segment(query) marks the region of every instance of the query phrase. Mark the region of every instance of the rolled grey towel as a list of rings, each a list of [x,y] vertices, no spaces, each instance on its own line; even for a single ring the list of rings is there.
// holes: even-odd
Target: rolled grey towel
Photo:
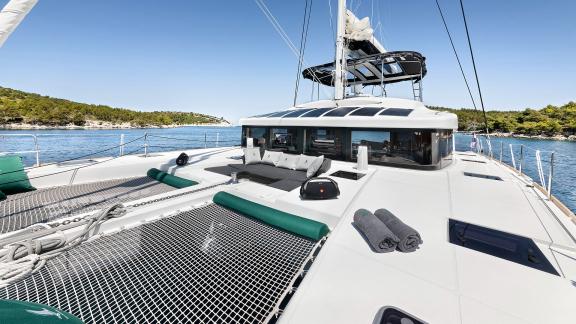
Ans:
[[[399,242],[397,248],[399,251],[406,252],[412,252],[419,248],[419,245],[423,243],[419,233],[411,227],[407,225],[389,211],[385,209],[379,209],[375,211],[374,215],[381,221],[399,238]]]
[[[399,241],[398,237],[394,233],[390,231],[385,224],[376,218],[376,216],[366,209],[358,209],[354,215],[354,224],[358,230],[362,233],[374,251],[382,253],[394,251]]]

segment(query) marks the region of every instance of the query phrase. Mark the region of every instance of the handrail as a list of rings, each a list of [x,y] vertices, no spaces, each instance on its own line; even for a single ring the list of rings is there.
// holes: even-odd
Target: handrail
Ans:
[[[526,158],[526,149],[533,150],[536,167],[536,172],[538,177],[538,181],[540,185],[544,190],[550,200],[552,196],[552,185],[554,174],[554,168],[556,151],[550,151],[537,149],[524,144],[519,144],[509,143],[511,167],[518,172],[519,175],[526,175],[524,166]],[[495,161],[492,146],[491,138],[483,136],[488,146],[488,154],[485,154],[482,144],[482,140],[478,139],[477,152]],[[547,161],[549,169],[547,175],[544,168],[542,153],[549,153],[551,157]],[[498,162],[505,164],[503,160],[504,146],[504,141],[500,141],[500,150]],[[514,147],[519,147],[519,159],[516,159],[516,154],[514,151]]]
[[[41,153],[59,153],[73,151],[85,151],[91,149],[85,147],[74,149],[41,149],[39,138],[48,137],[52,139],[56,137],[73,138],[86,138],[119,137],[118,145],[106,149],[103,151],[109,151],[113,149],[118,149],[118,157],[126,155],[125,151],[128,146],[138,146],[138,150],[144,150],[144,157],[148,157],[150,152],[150,148],[173,148],[192,149],[214,147],[218,147],[222,144],[227,145],[238,145],[240,140],[221,140],[219,132],[209,134],[206,132],[196,135],[198,138],[182,138],[152,134],[154,133],[145,132],[145,133],[134,134],[137,140],[143,140],[143,142],[133,144],[134,139],[128,139],[126,133],[116,134],[64,134],[60,133],[56,134],[10,133],[0,133],[0,138],[29,137],[33,140],[34,149],[29,150],[7,151],[0,152],[0,156],[12,154],[35,154],[35,163],[33,167],[37,167],[42,166],[41,157]],[[178,141],[196,144],[191,147],[182,147],[185,143],[178,146],[170,146],[164,145],[168,141]],[[96,152],[87,154],[81,157],[84,158],[96,155],[102,153],[102,149]],[[159,139],[160,143],[154,143],[154,141]]]

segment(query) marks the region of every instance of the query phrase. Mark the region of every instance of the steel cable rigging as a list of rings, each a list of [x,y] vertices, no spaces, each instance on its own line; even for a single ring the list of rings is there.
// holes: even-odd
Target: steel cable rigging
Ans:
[[[312,8],[313,0],[305,0],[305,4],[304,15],[301,34],[298,65],[297,72],[294,94],[293,106],[296,106],[299,88],[301,73],[302,75],[303,60],[306,47],[309,27],[310,19]]]

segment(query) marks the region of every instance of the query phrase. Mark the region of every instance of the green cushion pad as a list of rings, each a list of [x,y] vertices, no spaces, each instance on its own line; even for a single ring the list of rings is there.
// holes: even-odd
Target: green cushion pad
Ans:
[[[7,197],[1,190],[0,193],[0,201],[5,200]]]
[[[0,323],[4,323],[41,324],[82,324],[83,322],[76,317],[68,313],[53,307],[41,304],[30,302],[14,300],[0,300]]]
[[[175,176],[159,170],[155,168],[151,168],[153,169],[148,170],[147,175],[152,178],[158,181],[171,186],[179,189],[182,188],[193,186],[198,184],[198,182],[183,178]]]
[[[18,156],[4,156],[0,158],[0,190],[6,194],[14,194],[31,191],[36,189],[31,185],[23,166],[21,158]]]
[[[226,192],[218,192],[213,198],[213,202],[217,204],[245,215],[256,219],[270,225],[292,233],[298,235],[317,241],[324,237],[329,231],[328,226],[320,222],[305,218],[264,206],[242,198],[233,195]]]

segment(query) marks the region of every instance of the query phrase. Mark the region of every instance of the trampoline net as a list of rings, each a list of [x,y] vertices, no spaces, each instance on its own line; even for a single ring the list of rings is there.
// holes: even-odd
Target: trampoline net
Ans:
[[[264,322],[272,318],[285,293],[291,288],[291,284],[315,249],[315,242],[284,232],[211,203],[206,206],[90,241],[49,261],[39,272],[0,290],[0,298],[24,300],[50,305],[71,313],[88,323],[130,322],[256,323]]]
[[[101,208],[105,205],[130,201],[147,197],[174,190],[174,188],[157,181],[148,177],[136,177],[138,178],[118,179],[97,182],[50,188],[8,196],[6,200],[0,202],[0,234],[20,229],[39,222],[46,222],[69,216],[83,213]]]

